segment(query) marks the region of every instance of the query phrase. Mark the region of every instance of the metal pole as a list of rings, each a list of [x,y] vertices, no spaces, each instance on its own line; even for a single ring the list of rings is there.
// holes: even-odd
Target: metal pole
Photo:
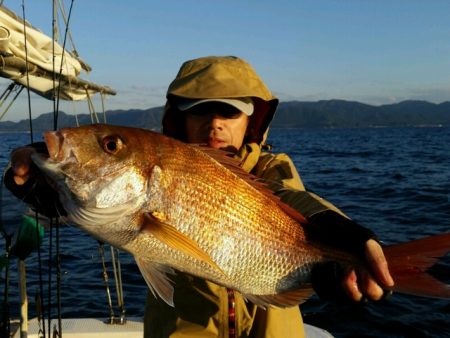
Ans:
[[[21,304],[20,330],[20,338],[27,338],[28,332],[28,300],[26,286],[26,268],[24,260],[19,259],[18,263],[19,275],[19,284]]]

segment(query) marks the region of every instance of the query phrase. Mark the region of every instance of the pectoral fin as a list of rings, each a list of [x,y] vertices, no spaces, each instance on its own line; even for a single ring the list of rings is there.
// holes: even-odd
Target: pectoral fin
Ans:
[[[251,302],[263,308],[270,306],[285,307],[297,306],[307,300],[313,293],[313,289],[305,284],[306,287],[295,290],[290,291],[283,293],[271,295],[251,295],[247,294],[243,296]]]
[[[152,293],[155,297],[158,295],[169,305],[173,307],[174,305],[173,298],[174,290],[171,281],[168,276],[168,274],[173,274],[174,272],[171,268],[158,264],[142,260],[135,257],[136,262],[143,277]]]
[[[152,212],[144,215],[144,223],[142,227],[142,231],[147,231],[157,239],[170,247],[206,263],[224,275],[226,274],[223,271],[211,258],[205,251],[199,247],[197,243],[190,238],[180,232],[171,225],[165,222],[165,215],[160,212]]]

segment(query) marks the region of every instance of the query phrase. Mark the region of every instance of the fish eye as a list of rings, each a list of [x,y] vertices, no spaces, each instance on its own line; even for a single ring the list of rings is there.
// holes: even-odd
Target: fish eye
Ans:
[[[102,142],[104,151],[108,153],[113,155],[118,153],[122,148],[123,144],[122,140],[117,136],[108,136],[104,138],[103,138]]]

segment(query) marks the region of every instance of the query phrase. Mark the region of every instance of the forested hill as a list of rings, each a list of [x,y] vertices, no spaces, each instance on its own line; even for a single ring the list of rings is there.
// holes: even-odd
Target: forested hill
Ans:
[[[300,102],[296,101],[281,103],[278,109],[273,126],[280,127],[366,127],[389,126],[422,126],[437,125],[450,126],[450,102],[446,102],[439,104],[435,104],[424,101],[405,101],[395,104],[376,106],[366,104],[358,102],[339,100],[324,100],[315,102]]]
[[[315,127],[351,127],[408,126],[450,126],[450,101],[439,104],[430,103],[425,101],[405,101],[395,104],[375,106],[357,102],[341,100],[323,100],[314,102],[293,101],[280,103],[271,127],[286,128]],[[132,109],[128,110],[106,111],[106,123],[118,125],[142,127],[159,130],[163,107],[157,107],[144,110]],[[46,113],[33,120],[33,130],[47,130],[52,128],[53,113]],[[19,122],[0,122],[0,131],[29,131],[29,123],[26,119]],[[76,125],[75,116],[60,112],[58,120],[58,127],[72,126]],[[77,116],[80,125],[92,123],[91,117],[87,114],[82,114]],[[103,123],[103,114],[98,114],[99,121]]]

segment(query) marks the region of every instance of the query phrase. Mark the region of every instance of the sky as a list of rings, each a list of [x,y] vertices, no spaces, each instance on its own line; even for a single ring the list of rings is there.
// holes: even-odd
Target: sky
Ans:
[[[78,53],[93,69],[91,73],[80,75],[83,79],[112,87],[117,91],[117,95],[106,99],[105,110],[128,109],[144,109],[164,105],[166,89],[184,61],[201,56],[214,55],[233,55],[241,57],[250,62],[274,94],[282,101],[298,100],[307,101],[338,99],[357,101],[374,105],[388,104],[413,99],[439,103],[450,100],[450,0],[271,0],[129,0],[75,0],[69,25]],[[51,33],[51,0],[23,0],[27,21],[47,34]],[[16,121],[28,117],[28,98],[24,90],[18,100],[2,120]],[[33,94],[31,100],[33,117],[52,110],[52,103]],[[88,113],[87,104],[83,103],[62,103],[60,108],[67,113]],[[4,0],[4,5],[22,16],[22,0]],[[0,90],[4,89],[10,81],[0,79]],[[102,108],[98,100],[94,102],[99,112]],[[64,0],[67,12],[71,1]]]

